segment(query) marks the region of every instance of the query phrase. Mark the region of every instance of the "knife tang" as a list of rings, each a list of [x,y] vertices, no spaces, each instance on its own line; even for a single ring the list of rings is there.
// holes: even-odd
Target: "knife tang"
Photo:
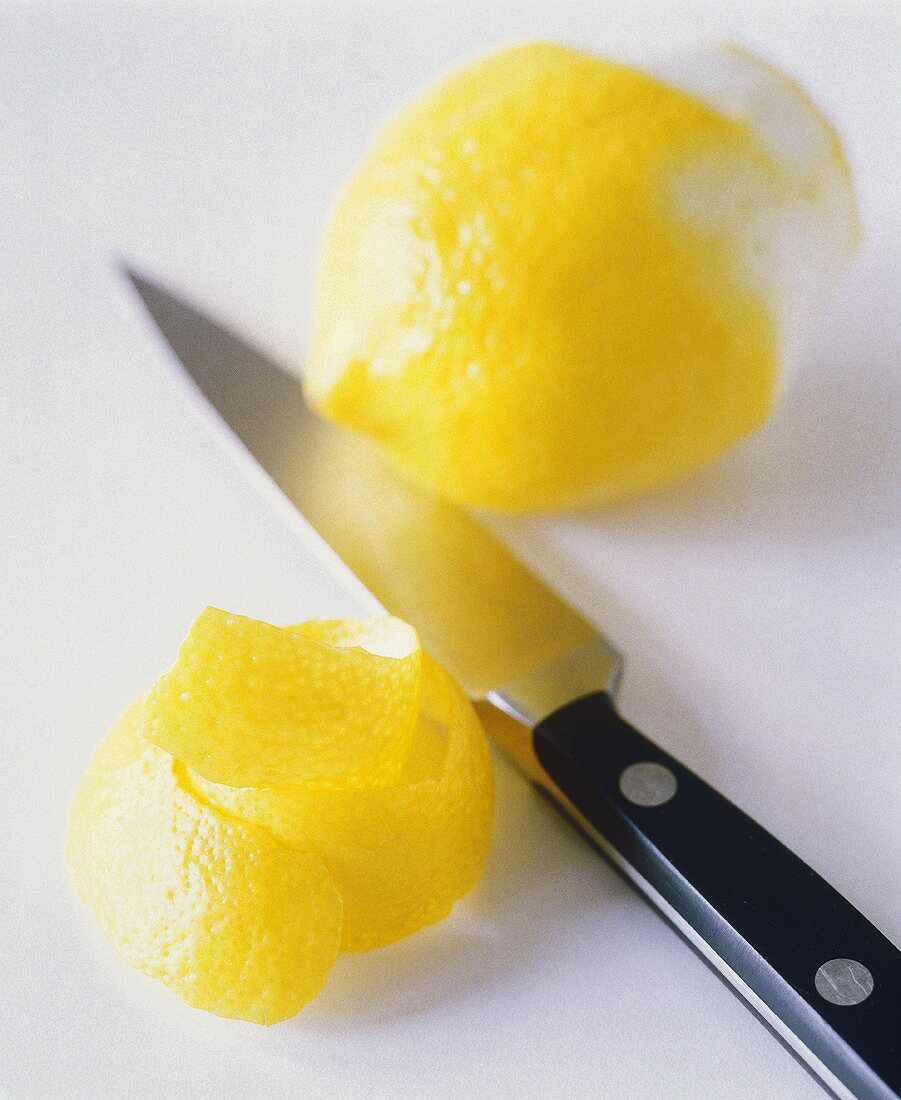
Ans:
[[[837,1095],[868,1100],[888,1100],[901,1090],[901,953],[844,898],[778,840],[692,772],[622,719],[607,692],[596,692],[567,703],[536,724],[532,738],[533,754],[550,790],[596,842]]]

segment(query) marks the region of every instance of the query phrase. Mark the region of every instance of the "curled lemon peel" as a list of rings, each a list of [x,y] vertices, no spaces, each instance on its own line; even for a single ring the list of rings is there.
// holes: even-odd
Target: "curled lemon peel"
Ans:
[[[348,725],[355,738],[339,771],[355,780],[345,785],[305,781],[277,786],[242,787],[211,781],[158,744],[164,735],[166,693],[134,702],[99,747],[71,807],[65,859],[74,888],[94,912],[102,931],[128,963],[163,982],[190,1004],[218,1014],[268,1024],[292,1016],[319,991],[339,950],[363,950],[387,944],[443,918],[477,880],[487,854],[493,809],[493,782],[487,742],[472,706],[457,684],[415,645],[418,674],[403,681],[414,724],[394,781],[385,786],[382,765],[376,762],[379,783],[356,783],[366,770],[349,764],[355,746],[368,743],[357,734],[361,712],[376,702],[366,694],[375,680],[359,659],[341,679]],[[222,711],[233,707],[239,715],[258,714],[238,697],[240,653],[254,694],[268,677],[289,671],[280,634],[334,651],[398,662],[408,660],[411,631],[395,619],[311,622],[282,629],[208,609],[199,619],[207,645],[189,649],[178,686],[196,697],[201,712],[219,715],[212,728],[228,730],[219,758],[231,778],[258,752],[273,750],[285,761],[284,738],[257,735],[258,723],[237,737],[237,720],[224,721]],[[293,670],[301,685],[311,663],[303,661]],[[330,760],[340,757],[339,746],[329,741]],[[228,690],[222,691],[222,668],[229,668]],[[193,754],[197,736],[183,740]],[[399,721],[408,708],[396,706]]]
[[[760,140],[750,124],[643,72],[558,46],[538,42],[498,52],[444,78],[390,121],[340,195],[326,231],[317,280],[313,344],[303,383],[310,403],[326,417],[376,440],[409,479],[456,503],[518,512],[605,503],[655,488],[698,469],[759,426],[771,412],[786,345],[781,298],[794,298],[794,272],[845,262],[821,243],[823,222],[846,220],[854,202],[824,207],[812,183],[818,168],[799,175]],[[760,67],[755,71],[784,97],[791,93]],[[831,167],[835,146],[825,142],[821,160]],[[806,320],[816,303],[803,298],[799,311]]]
[[[179,779],[177,761],[143,737],[141,701],[128,709],[98,749],[71,807],[65,859],[75,889],[93,911],[100,928],[126,962],[164,983],[190,1005],[221,1015],[267,1024],[292,1016],[318,993],[336,957],[340,943],[342,899],[319,855],[288,849],[262,827],[238,821],[199,800]]]
[[[393,788],[380,790],[240,789],[213,784],[193,775],[191,779],[208,802],[244,820],[262,825],[290,847],[320,854],[344,900],[342,950],[357,951],[384,946],[446,916],[457,898],[468,891],[477,880],[487,851],[492,809],[488,748],[477,716],[458,687],[436,663],[425,657],[423,663],[423,704],[404,781]]]
[[[157,682],[145,701],[145,736],[208,780],[237,787],[273,786],[309,782],[340,786],[389,786],[397,780],[403,767],[418,707],[420,652],[415,630],[391,617],[370,626],[358,625],[356,638],[339,644],[309,632],[281,628],[209,607],[198,617],[182,645],[176,665]]]

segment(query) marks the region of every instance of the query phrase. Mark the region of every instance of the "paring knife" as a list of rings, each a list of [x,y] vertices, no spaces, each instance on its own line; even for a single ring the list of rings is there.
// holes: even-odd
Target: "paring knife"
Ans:
[[[469,515],[421,494],[395,477],[369,443],[325,423],[306,409],[298,379],[208,316],[131,270],[125,271],[161,334],[198,388],[271,479],[274,498],[293,504],[324,541],[310,534],[317,549],[374,612],[386,609],[416,626],[424,647],[455,675],[478,704],[492,733],[527,775],[553,798],[837,1096],[886,1100],[901,1091],[901,954],[862,914],[762,827],[616,714],[614,695],[621,659],[613,647]]]

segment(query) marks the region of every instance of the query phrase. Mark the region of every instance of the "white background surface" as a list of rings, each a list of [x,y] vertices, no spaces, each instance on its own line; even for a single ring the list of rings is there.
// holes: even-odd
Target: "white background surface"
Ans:
[[[867,240],[770,426],[723,461],[680,486],[602,513],[497,526],[631,656],[621,698],[623,712],[788,842],[896,941],[901,940],[901,871],[898,532],[898,333],[891,316],[897,291],[893,67],[898,51],[898,8],[859,4],[628,4],[559,7],[81,8],[0,8],[0,925],[0,1094],[13,1100],[127,1097],[816,1097],[819,1088],[654,913],[501,762],[496,840],[484,882],[446,923],[380,953],[340,958],[321,998],[295,1020],[267,1030],[202,1014],[120,963],[68,889],[61,861],[66,806],[95,745],[120,710],[168,665],[191,618],[207,602],[278,622],[353,610],[219,446],[110,262],[121,253],[219,308],[287,361],[302,362],[316,243],[330,201],[379,119],[445,66],[521,37],[551,37],[629,59],[699,34],[733,38],[779,62],[809,87],[843,132],[858,183]]]

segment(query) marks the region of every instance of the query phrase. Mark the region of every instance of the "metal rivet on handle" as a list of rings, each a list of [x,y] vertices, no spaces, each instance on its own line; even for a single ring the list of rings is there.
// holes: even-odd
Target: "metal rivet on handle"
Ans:
[[[874,989],[874,978],[866,966],[852,959],[835,958],[821,965],[815,975],[815,988],[824,999],[835,1005],[846,1006],[859,1004],[868,998]]]
[[[641,762],[629,766],[620,774],[619,787],[625,798],[636,805],[650,807],[662,805],[673,797],[677,789],[677,778],[669,768],[654,762]]]

